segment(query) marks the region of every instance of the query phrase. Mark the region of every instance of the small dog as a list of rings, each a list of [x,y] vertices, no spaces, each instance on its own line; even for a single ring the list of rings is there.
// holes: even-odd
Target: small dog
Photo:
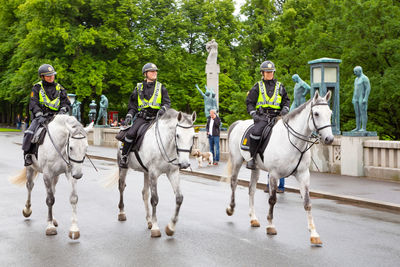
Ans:
[[[213,164],[213,154],[210,152],[200,152],[199,150],[195,149],[192,153],[193,156],[196,157],[196,158],[198,162],[198,167],[203,167],[202,164],[203,161],[207,162],[208,160],[208,164],[211,165]]]

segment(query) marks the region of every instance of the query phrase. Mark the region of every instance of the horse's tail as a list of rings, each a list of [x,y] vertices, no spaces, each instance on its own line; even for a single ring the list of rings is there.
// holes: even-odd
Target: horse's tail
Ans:
[[[102,186],[105,188],[110,188],[116,184],[119,180],[119,168],[117,167],[111,174],[102,181]]]
[[[25,166],[23,169],[18,172],[15,176],[9,177],[9,182],[18,186],[23,186],[26,184],[27,178],[27,169]],[[33,179],[35,179],[38,173],[39,172],[35,171],[33,173]]]
[[[232,171],[232,163],[231,156],[229,153],[229,157],[225,168],[224,174],[221,176],[221,180],[219,181],[223,182],[230,183],[231,179]]]

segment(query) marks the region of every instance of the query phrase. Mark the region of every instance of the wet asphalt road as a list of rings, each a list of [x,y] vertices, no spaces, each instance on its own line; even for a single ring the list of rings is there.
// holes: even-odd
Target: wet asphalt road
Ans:
[[[279,235],[272,237],[265,235],[267,203],[267,195],[260,190],[255,194],[256,211],[261,224],[261,228],[251,228],[248,213],[248,188],[237,187],[237,205],[234,216],[228,217],[225,212],[230,198],[230,185],[185,175],[181,182],[184,199],[175,235],[169,238],[163,230],[172,216],[175,205],[173,192],[165,175],[159,178],[159,190],[158,220],[162,233],[162,238],[151,238],[146,226],[145,215],[141,194],[143,182],[142,174],[132,171],[128,174],[125,194],[126,222],[117,221],[119,195],[117,187],[106,189],[101,186],[101,180],[112,172],[114,164],[104,161],[94,161],[100,172],[95,172],[89,162],[85,162],[84,176],[78,183],[78,220],[81,236],[79,240],[73,241],[68,238],[68,231],[70,226],[71,208],[69,201],[70,186],[63,175],[57,186],[54,214],[59,224],[57,236],[45,236],[47,212],[45,189],[41,175],[37,178],[32,196],[32,216],[27,220],[21,215],[26,199],[26,188],[9,184],[7,177],[22,167],[22,152],[19,146],[13,143],[15,136],[0,133],[0,266],[322,266],[398,266],[400,259],[400,214],[352,206],[325,199],[313,199],[313,213],[316,226],[323,242],[323,247],[310,247],[306,217],[300,196],[294,193],[286,193],[278,196],[278,203],[275,208],[275,224]]]

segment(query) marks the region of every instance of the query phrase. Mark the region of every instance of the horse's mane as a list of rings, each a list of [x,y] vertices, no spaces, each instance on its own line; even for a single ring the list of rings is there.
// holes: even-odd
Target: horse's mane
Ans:
[[[306,107],[312,100],[312,98],[298,107],[284,116],[285,120],[286,121],[291,119],[295,117],[303,111]],[[324,98],[320,97],[319,96],[316,100],[316,103],[319,103],[323,102]]]
[[[174,109],[170,108],[160,117],[160,120],[167,120],[165,121],[173,120],[177,120],[177,117],[179,112]],[[193,124],[191,115],[181,112],[182,116],[182,120],[181,123],[191,125]]]
[[[72,127],[71,128],[75,130],[73,134],[72,132],[72,135],[79,134],[83,134],[81,135],[87,136],[87,134],[82,125],[74,116],[70,116],[66,114],[57,114],[52,121],[53,122],[65,128],[65,125],[68,124]]]

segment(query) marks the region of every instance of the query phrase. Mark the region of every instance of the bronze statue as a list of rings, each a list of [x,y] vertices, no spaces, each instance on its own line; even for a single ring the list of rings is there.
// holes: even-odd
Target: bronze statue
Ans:
[[[100,105],[98,117],[96,123],[96,125],[99,125],[99,121],[102,119],[104,119],[104,125],[108,125],[107,120],[107,116],[108,100],[106,96],[105,95],[101,95]]]
[[[290,112],[291,111],[296,108],[302,104],[306,102],[305,96],[310,92],[311,87],[305,82],[300,78],[298,74],[294,74],[292,77],[292,80],[296,83],[294,87],[294,100],[290,108]]]
[[[77,120],[81,122],[81,113],[80,108],[81,102],[80,102],[77,100],[75,100],[72,105],[72,116],[74,116]]]
[[[366,131],[367,122],[368,118],[367,115],[368,99],[371,89],[370,85],[369,78],[363,74],[361,65],[354,68],[354,73],[356,76],[354,83],[354,90],[352,102],[353,103],[356,117],[356,128],[351,131]]]
[[[216,95],[211,88],[211,90],[209,90],[205,85],[206,91],[204,94],[202,91],[198,86],[197,84],[195,85],[198,91],[200,92],[204,99],[204,110],[206,118],[208,118],[210,113],[210,110],[215,110],[218,112],[217,108]]]
[[[89,106],[90,110],[88,115],[89,119],[90,122],[94,122],[96,118],[97,110],[96,112],[97,103],[96,105],[95,100],[92,100],[91,104]]]

